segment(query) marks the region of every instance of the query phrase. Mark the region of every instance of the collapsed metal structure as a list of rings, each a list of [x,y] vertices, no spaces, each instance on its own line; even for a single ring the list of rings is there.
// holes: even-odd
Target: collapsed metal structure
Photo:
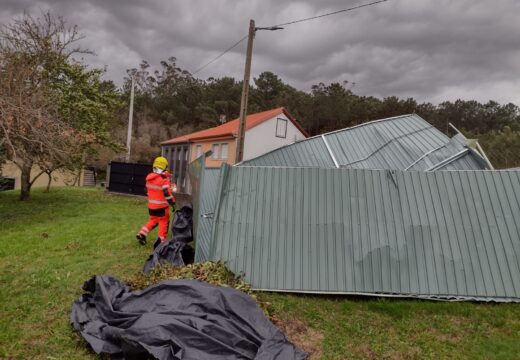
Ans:
[[[460,134],[450,139],[415,114],[373,122],[305,140],[232,167],[225,166],[220,169],[205,169],[202,158],[191,164],[190,173],[194,189],[196,261],[224,260],[235,273],[242,273],[256,290],[416,297],[420,298],[520,302],[520,170],[491,171],[485,155]]]

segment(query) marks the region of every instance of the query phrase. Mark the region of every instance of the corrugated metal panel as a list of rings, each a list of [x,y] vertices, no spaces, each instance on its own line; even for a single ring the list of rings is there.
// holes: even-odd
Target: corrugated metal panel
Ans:
[[[455,171],[427,172],[341,169],[245,167],[229,168],[216,214],[210,253],[212,260],[225,260],[235,273],[243,272],[253,288],[279,291],[410,296],[425,298],[520,301],[520,171]]]
[[[199,199],[200,203],[198,214],[194,214],[198,217],[198,223],[196,237],[196,243],[195,262],[201,262],[209,260],[209,247],[211,236],[211,231],[213,224],[213,219],[219,192],[220,169],[205,169],[202,182],[200,186],[199,194],[201,195]]]
[[[427,152],[445,144],[449,140],[446,136],[416,115],[410,115],[389,120],[376,122],[365,126],[361,126],[330,134],[326,136],[332,145],[333,151],[342,167],[382,169],[403,169]]]
[[[313,167],[335,167],[334,163],[330,155],[322,138],[320,137],[316,137],[301,141],[279,149],[279,150],[283,149],[283,151],[274,150],[259,157],[243,162],[244,165],[265,166],[290,166]]]
[[[213,217],[218,199],[219,191],[222,185],[220,182],[220,175],[221,169],[209,168],[205,168],[205,160],[212,152],[207,152],[198,158],[189,165],[188,170],[192,191],[193,215],[193,224],[195,244],[195,262],[207,261],[209,258],[209,246],[212,227],[214,222]],[[227,171],[227,168],[222,169]]]
[[[426,155],[422,157],[411,166],[404,170],[415,170],[420,171],[428,169],[465,150],[467,152],[456,159],[446,163],[447,164],[438,169],[441,170],[465,170],[486,169],[487,166],[484,160],[474,151],[470,148],[466,146],[465,139],[462,135],[458,134],[449,140],[449,142],[442,146],[433,150]]]
[[[423,171],[466,148],[463,136],[457,134],[452,140],[416,114],[379,120],[325,134],[277,149],[259,157],[243,162],[239,166],[278,166],[301,167],[336,167],[332,157],[334,157],[340,167],[366,169],[419,170]],[[486,169],[485,164],[474,159],[480,156],[475,153],[471,153],[462,161],[453,162],[449,168],[465,170],[470,169]],[[330,145],[328,150],[325,141]]]

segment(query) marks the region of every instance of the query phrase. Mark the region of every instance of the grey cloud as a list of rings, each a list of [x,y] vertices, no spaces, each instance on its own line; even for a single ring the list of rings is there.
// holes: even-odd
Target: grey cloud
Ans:
[[[516,18],[520,10],[520,3],[514,0],[390,0],[382,4],[325,18],[288,26],[282,31],[257,33],[254,49],[253,77],[266,70],[274,71],[285,81],[300,89],[309,90],[312,84],[347,80],[356,83],[353,91],[364,95],[413,97],[420,100],[437,102],[459,98],[520,103],[518,74],[520,70],[520,23]],[[96,51],[98,56],[85,59],[94,66],[108,65],[107,76],[120,84],[127,68],[136,67],[142,58],[155,65],[170,56],[176,56],[180,65],[191,72],[247,33],[249,19],[254,18],[258,26],[266,26],[312,16],[364,3],[360,1],[321,0],[281,1],[269,0],[239,1],[229,0],[153,1],[137,0],[115,1],[93,0],[76,1],[64,0],[28,1],[1,0],[0,22],[4,23],[24,10],[50,9],[79,25],[86,35],[84,45]],[[196,75],[201,77],[226,76],[242,77],[245,47],[244,43]]]

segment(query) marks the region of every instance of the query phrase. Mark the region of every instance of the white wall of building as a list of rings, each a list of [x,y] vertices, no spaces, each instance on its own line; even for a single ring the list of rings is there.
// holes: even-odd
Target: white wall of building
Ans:
[[[62,169],[54,171],[51,175],[51,187],[62,186],[68,186],[73,184],[77,174]],[[2,177],[15,178],[15,189],[21,189],[21,170],[12,162],[8,160],[2,167]],[[36,179],[32,187],[33,188],[46,187],[49,179],[48,175],[44,173]],[[34,165],[31,171],[31,180],[42,171],[38,166]],[[81,172],[80,179],[80,184],[84,184],[84,171]]]
[[[262,123],[246,131],[245,137],[244,152],[243,160],[248,160],[264,154],[270,151],[295,142],[300,140],[305,139],[305,135],[282,113],[273,118]],[[283,119],[287,121],[287,130],[285,138],[276,137],[277,118]]]

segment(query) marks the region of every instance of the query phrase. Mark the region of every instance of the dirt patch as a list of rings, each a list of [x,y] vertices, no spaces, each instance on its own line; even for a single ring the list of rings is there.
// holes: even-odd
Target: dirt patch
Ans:
[[[286,336],[294,345],[308,353],[308,360],[314,360],[321,359],[323,353],[322,348],[323,334],[316,330],[309,327],[301,320],[296,318],[288,319],[281,319],[275,316],[270,319]]]
[[[363,344],[358,346],[353,349],[353,353],[359,356],[364,359],[377,359],[377,357],[375,353],[370,347],[370,346],[366,344]]]

